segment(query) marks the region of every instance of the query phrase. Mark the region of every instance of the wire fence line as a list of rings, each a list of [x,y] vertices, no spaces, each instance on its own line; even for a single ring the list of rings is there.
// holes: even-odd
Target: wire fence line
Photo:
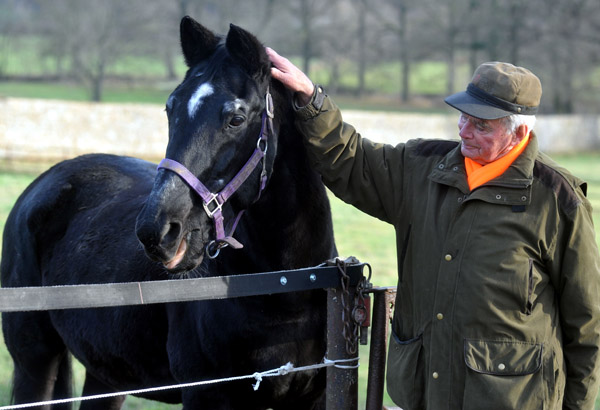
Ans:
[[[28,403],[15,405],[1,406],[0,410],[10,410],[35,407],[40,406],[46,406],[93,400],[103,399],[121,396],[150,393],[172,389],[195,387],[228,382],[237,381],[248,379],[255,379],[257,383],[253,384],[254,391],[258,391],[263,378],[281,376],[297,372],[315,370],[328,367],[335,367],[343,369],[353,369],[358,368],[360,358],[345,359],[331,360],[324,358],[322,363],[298,367],[294,367],[291,362],[277,368],[261,372],[257,372],[248,375],[238,376],[171,385],[162,386],[133,390],[62,399]],[[350,362],[356,362],[356,365],[346,365]]]
[[[272,272],[189,279],[180,279],[156,281],[75,285],[10,288],[0,288],[0,312],[38,311],[45,310],[90,308],[192,301],[266,295],[318,289],[335,289],[341,287],[339,266],[329,266],[325,263],[316,267]],[[209,380],[87,396],[5,406],[0,407],[0,410],[8,410],[61,404],[129,395],[148,393],[172,389],[179,389],[249,379],[254,379],[253,389],[257,391],[263,378],[281,376],[296,372],[315,370],[325,367],[332,367],[340,369],[357,369],[359,365],[359,356],[348,358],[341,357],[332,361],[326,357],[319,363],[296,367],[290,362],[278,368],[246,375]],[[350,284],[355,287],[363,277],[363,269],[365,265],[355,260],[355,263],[346,265],[346,274],[351,277]]]

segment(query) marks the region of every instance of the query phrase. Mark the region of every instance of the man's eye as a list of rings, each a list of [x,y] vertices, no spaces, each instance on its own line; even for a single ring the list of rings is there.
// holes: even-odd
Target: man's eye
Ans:
[[[487,131],[489,130],[489,126],[485,123],[479,122],[475,124],[475,125],[478,131]]]

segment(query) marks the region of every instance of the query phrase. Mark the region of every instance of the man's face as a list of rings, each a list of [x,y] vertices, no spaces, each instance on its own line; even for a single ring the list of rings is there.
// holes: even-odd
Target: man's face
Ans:
[[[485,120],[473,117],[463,113],[459,116],[458,126],[461,139],[461,151],[463,155],[483,165],[492,162],[508,153],[519,142],[514,132],[507,131],[503,119]]]

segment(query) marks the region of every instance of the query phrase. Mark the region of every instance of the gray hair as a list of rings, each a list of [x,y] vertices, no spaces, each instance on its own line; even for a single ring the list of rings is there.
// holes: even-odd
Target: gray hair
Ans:
[[[514,133],[520,125],[527,125],[530,131],[533,129],[536,122],[536,117],[533,115],[529,115],[513,114],[503,118],[505,127],[507,131]]]

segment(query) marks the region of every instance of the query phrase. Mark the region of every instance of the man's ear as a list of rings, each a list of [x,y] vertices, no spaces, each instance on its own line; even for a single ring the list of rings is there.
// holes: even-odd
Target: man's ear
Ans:
[[[521,124],[516,128],[515,133],[516,143],[515,145],[519,144],[530,132],[529,126],[525,124]]]

